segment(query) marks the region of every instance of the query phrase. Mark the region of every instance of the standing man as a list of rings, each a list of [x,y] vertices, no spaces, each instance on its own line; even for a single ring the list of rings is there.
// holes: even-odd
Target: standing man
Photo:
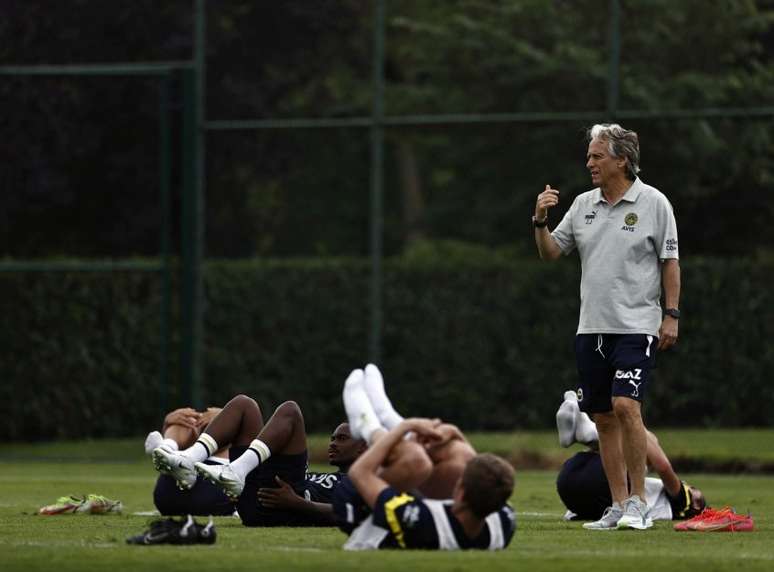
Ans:
[[[622,528],[646,529],[653,526],[645,499],[645,484],[647,437],[641,414],[641,405],[655,361],[656,350],[666,350],[676,342],[678,334],[680,275],[676,224],[671,205],[664,195],[638,178],[640,153],[637,134],[616,124],[598,124],[589,129],[587,163],[595,188],[578,196],[553,232],[548,229],[548,211],[559,203],[559,191],[548,186],[538,195],[533,220],[536,244],[542,260],[553,260],[578,248],[582,268],[580,317],[575,344],[580,383],[578,394],[581,409],[594,417],[599,434],[600,452],[613,502],[600,520],[584,524],[585,528],[595,530]],[[661,286],[665,293],[663,317],[660,302]]]

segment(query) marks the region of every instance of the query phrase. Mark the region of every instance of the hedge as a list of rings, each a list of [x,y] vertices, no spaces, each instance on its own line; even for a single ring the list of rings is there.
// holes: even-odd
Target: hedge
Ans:
[[[467,429],[498,430],[551,427],[562,393],[577,384],[572,343],[577,321],[579,267],[573,259],[551,264],[500,257],[480,259],[473,255],[444,261],[406,258],[384,262],[384,326],[381,364],[389,392],[401,413],[446,417]],[[5,324],[1,334],[0,436],[11,440],[138,435],[160,425],[162,403],[179,407],[179,314],[172,315],[171,390],[160,395],[161,345],[161,280],[157,274],[123,271],[110,273],[66,272],[0,273],[0,302]],[[363,260],[320,259],[277,261],[220,261],[207,263],[205,274],[204,394],[207,404],[222,404],[238,392],[256,397],[267,417],[282,400],[294,399],[302,405],[309,431],[328,431],[344,417],[339,391],[348,372],[368,361],[369,265]],[[650,426],[771,426],[774,422],[774,386],[768,379],[774,368],[774,297],[771,290],[774,263],[750,260],[705,259],[683,262],[681,338],[677,349],[661,355],[644,412]]]

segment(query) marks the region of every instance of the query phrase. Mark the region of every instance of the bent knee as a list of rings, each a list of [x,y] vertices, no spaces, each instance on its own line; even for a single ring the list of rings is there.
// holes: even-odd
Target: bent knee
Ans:
[[[477,454],[472,446],[468,443],[459,439],[455,439],[444,444],[438,447],[432,447],[427,451],[432,461],[436,464],[448,462],[453,462],[460,463],[464,465]]]
[[[240,409],[253,408],[260,410],[260,409],[256,401],[252,398],[244,394],[238,394],[232,398],[226,406],[231,405],[240,407]]]
[[[429,478],[433,470],[433,463],[422,446],[415,442],[409,441],[402,441],[394,447],[379,475],[392,486],[399,490],[409,490],[418,488],[421,484]]]
[[[302,414],[301,409],[297,402],[290,400],[282,403],[276,408],[275,413],[281,415],[296,418],[302,418]]]

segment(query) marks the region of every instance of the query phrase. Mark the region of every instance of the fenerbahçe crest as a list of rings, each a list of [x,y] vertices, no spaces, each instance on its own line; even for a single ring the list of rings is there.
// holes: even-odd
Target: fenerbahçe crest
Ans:
[[[634,227],[638,221],[638,215],[635,213],[628,213],[624,219],[624,226],[620,229],[630,232],[634,232],[635,228]]]

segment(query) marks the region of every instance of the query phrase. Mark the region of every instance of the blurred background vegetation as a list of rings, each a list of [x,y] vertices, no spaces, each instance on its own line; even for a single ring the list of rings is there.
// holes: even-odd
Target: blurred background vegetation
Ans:
[[[429,393],[443,414],[462,417],[470,427],[506,428],[521,419],[527,427],[550,424],[554,402],[574,379],[571,341],[577,313],[577,269],[572,261],[546,275],[532,267],[535,256],[530,220],[536,195],[547,182],[562,191],[562,204],[551,217],[554,225],[575,196],[591,187],[585,164],[587,121],[536,119],[532,121],[474,124],[444,122],[386,127],[384,249],[386,257],[384,367],[418,410]],[[759,407],[774,401],[763,372],[774,366],[770,324],[774,255],[774,3],[770,0],[621,0],[620,122],[641,135],[642,179],[666,193],[676,210],[686,271],[684,305],[696,310],[684,330],[686,350],[665,368],[690,387],[689,398],[660,389],[658,422],[705,424],[768,424],[767,408],[746,419],[742,405],[724,408],[736,384],[752,384]],[[370,133],[362,127],[209,131],[206,144],[207,371],[207,398],[217,402],[235,390],[266,395],[268,403],[297,395],[325,423],[339,416],[336,394],[347,369],[366,360],[367,267],[361,259],[369,254]],[[158,84],[139,77],[4,77],[0,81],[0,258],[18,260],[155,258],[160,252]],[[385,115],[603,112],[607,106],[610,4],[598,0],[390,0],[386,2]],[[158,333],[147,324],[158,311],[159,288],[135,276],[91,277],[6,274],[1,276],[6,325],[0,357],[9,399],[28,391],[41,398],[27,423],[14,418],[3,429],[16,437],[49,435],[99,416],[86,391],[99,387],[123,404],[137,403],[158,371]],[[206,120],[370,117],[372,101],[373,1],[267,2],[224,0],[207,3]],[[192,1],[5,0],[0,21],[0,66],[190,60],[194,34]],[[159,416],[150,398],[124,426],[100,428],[100,434],[129,434]],[[77,393],[82,402],[73,413],[36,432],[48,409]],[[658,116],[663,110],[718,109],[701,117]],[[472,400],[466,385],[482,371],[488,389]],[[172,227],[179,234],[181,197],[176,172]],[[479,414],[496,401],[502,417],[491,425]],[[285,259],[282,263],[230,266],[227,261]],[[736,346],[743,368],[732,367],[727,345]],[[507,408],[517,402],[530,414],[509,416]],[[625,118],[631,110],[654,112],[654,117]],[[306,324],[304,328],[271,329],[278,323]],[[753,109],[758,113],[723,114],[723,109]],[[710,399],[706,387],[724,387]]]
[[[157,255],[158,216],[157,100],[154,81],[135,78],[5,78],[0,86],[2,109],[2,255],[16,257]],[[422,1],[386,1],[386,115],[598,111],[606,109],[608,3],[597,0]],[[590,185],[584,166],[586,123],[537,121],[533,123],[392,127],[387,130],[385,253],[399,256],[419,240],[453,239],[533,255],[528,221],[536,195],[547,182],[563,191],[563,208]],[[267,130],[211,133],[207,145],[206,254],[211,257],[367,255],[369,151],[368,130],[356,127],[327,130]],[[373,3],[354,0],[309,3],[224,0],[207,6],[207,120],[370,116]],[[764,107],[774,102],[774,4],[770,1],[624,0],[622,6],[620,110],[653,110]],[[772,246],[773,120],[769,117],[727,118],[620,120],[641,135],[643,179],[666,192],[676,208],[684,254],[753,255]],[[192,2],[8,1],[0,28],[0,65],[186,60],[192,52]]]

